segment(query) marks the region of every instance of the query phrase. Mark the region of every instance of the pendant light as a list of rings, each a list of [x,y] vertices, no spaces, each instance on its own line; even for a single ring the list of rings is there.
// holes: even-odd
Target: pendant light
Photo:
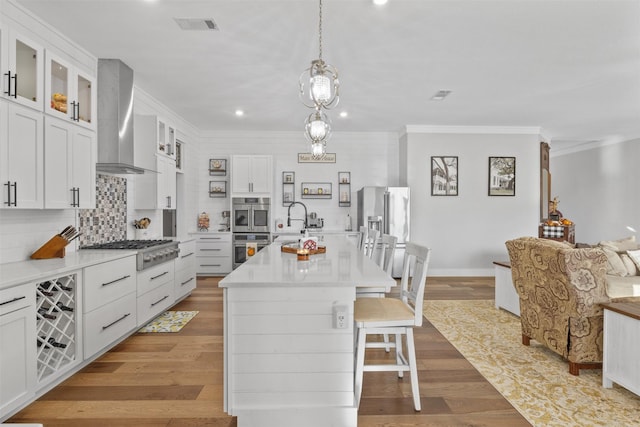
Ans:
[[[339,82],[337,69],[332,65],[325,63],[322,57],[322,0],[319,0],[319,25],[318,29],[319,37],[319,54],[318,59],[312,60],[310,67],[305,70],[301,75],[299,79],[299,95],[302,102],[306,107],[317,109],[323,108],[328,109],[332,108],[338,104],[339,100]]]

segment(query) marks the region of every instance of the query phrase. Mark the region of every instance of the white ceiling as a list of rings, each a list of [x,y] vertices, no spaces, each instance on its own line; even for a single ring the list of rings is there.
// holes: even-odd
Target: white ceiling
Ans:
[[[335,131],[401,131],[405,125],[433,125],[540,126],[548,140],[568,144],[640,138],[640,0],[521,0],[501,1],[479,0],[391,0],[383,7],[374,6],[370,0],[323,0],[323,59],[339,68],[341,85],[340,105],[330,113]],[[318,54],[318,0],[156,0],[16,0],[97,57],[121,59],[134,69],[136,84],[203,131],[216,130],[251,130],[302,131],[304,118],[310,113],[298,100],[297,84],[300,74]],[[182,31],[173,18],[214,18],[220,31]],[[444,102],[430,101],[430,97],[442,88],[453,92]],[[237,119],[233,112],[240,107],[246,116]],[[337,116],[343,110],[350,114],[345,120]]]

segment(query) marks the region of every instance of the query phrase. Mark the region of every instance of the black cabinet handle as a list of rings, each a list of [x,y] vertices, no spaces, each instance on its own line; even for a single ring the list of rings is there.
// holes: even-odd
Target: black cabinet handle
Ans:
[[[7,76],[7,90],[3,92],[5,94],[9,96],[11,96],[10,90],[11,84],[11,71],[9,71],[3,75],[6,76]]]
[[[111,323],[105,326],[102,326],[102,330],[104,331],[105,330],[128,317],[131,313],[128,313]]]
[[[21,296],[23,297],[18,297],[14,298],[11,300],[5,301],[0,303],[0,306],[12,303],[26,298],[26,296]]]
[[[121,281],[126,279],[132,276],[129,275],[127,275],[109,282],[104,283],[100,286],[105,286]]]
[[[17,95],[18,79],[18,75],[16,74],[15,73],[13,77],[12,77],[14,81],[14,91],[13,95],[9,94],[9,96],[12,96],[17,99]]]
[[[190,278],[187,280],[181,283],[181,286],[183,286],[188,283],[192,281],[193,280],[194,280],[193,276],[192,278]]]
[[[3,185],[7,186],[7,201],[3,203],[11,207],[11,181],[8,181]]]
[[[163,301],[169,297],[169,295],[165,295],[164,297],[157,301],[151,304],[151,307],[153,307]]]
[[[203,248],[199,250],[203,251],[220,251],[223,249],[215,248]]]
[[[80,188],[78,187],[76,187],[76,206],[79,207],[80,207]]]
[[[156,276],[151,277],[150,280],[154,280],[165,275],[169,273],[170,272],[166,271]]]
[[[191,253],[181,256],[181,259],[183,259],[190,256],[194,255],[193,251],[192,253]]]
[[[75,103],[74,112],[74,120],[77,122],[79,122],[79,113],[80,103],[78,102]]]

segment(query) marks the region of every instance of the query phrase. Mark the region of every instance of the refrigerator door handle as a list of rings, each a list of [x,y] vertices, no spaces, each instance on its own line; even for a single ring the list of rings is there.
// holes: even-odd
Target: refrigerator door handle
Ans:
[[[385,191],[383,201],[383,231],[381,231],[385,234],[389,234],[390,228],[389,220],[390,216],[390,193],[387,191]]]

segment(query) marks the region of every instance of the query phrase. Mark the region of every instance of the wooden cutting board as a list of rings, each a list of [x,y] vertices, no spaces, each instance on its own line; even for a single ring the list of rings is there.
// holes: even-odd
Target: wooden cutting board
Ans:
[[[281,246],[281,251],[284,252],[288,253],[297,254],[298,249],[297,247],[285,246]],[[318,246],[316,250],[309,250],[309,254],[311,255],[315,254],[326,253],[326,247],[324,246]]]

